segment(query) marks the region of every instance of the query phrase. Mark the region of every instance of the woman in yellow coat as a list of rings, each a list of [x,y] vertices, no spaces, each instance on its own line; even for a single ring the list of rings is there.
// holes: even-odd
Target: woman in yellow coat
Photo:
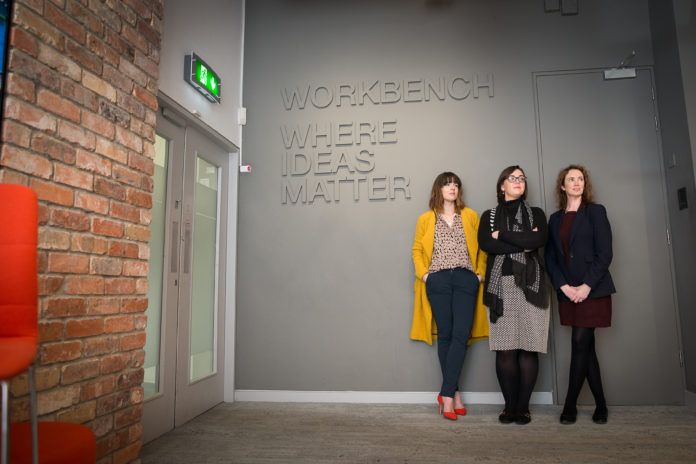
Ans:
[[[479,249],[477,235],[479,223],[478,213],[464,206],[461,189],[461,181],[455,173],[444,172],[435,179],[430,196],[430,210],[418,218],[413,248],[413,258],[416,276],[414,311],[411,338],[432,344],[434,324],[434,318],[437,331],[438,355],[443,379],[438,401],[444,417],[453,420],[466,413],[459,393],[458,382],[468,345],[472,340],[485,339],[488,334],[487,316],[481,300],[481,283],[485,274],[486,254]]]

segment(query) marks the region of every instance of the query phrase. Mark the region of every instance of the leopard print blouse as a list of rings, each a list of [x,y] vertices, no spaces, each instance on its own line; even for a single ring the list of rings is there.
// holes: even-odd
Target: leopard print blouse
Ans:
[[[454,215],[452,226],[449,226],[440,213],[437,213],[437,218],[435,228],[434,246],[432,259],[428,272],[432,273],[447,269],[462,268],[475,272],[468,251],[465,233],[464,233],[461,214],[457,213]]]

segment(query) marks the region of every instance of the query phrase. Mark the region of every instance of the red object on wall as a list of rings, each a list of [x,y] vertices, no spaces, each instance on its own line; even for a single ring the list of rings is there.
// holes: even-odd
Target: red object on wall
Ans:
[[[27,186],[12,184],[0,184],[0,382],[2,390],[2,452],[0,457],[3,463],[7,462],[8,431],[9,381],[32,366],[37,352],[38,338],[38,294],[37,271],[38,211],[38,199],[34,191]],[[34,413],[33,420],[37,421]]]
[[[26,186],[11,184],[0,184],[0,379],[8,380],[24,371],[33,361],[36,355],[38,339],[37,252],[37,197],[33,190]]]
[[[94,433],[89,427],[78,424],[62,422],[38,422],[38,452],[40,464],[94,464],[96,460],[96,441]],[[11,437],[10,464],[31,464],[32,460],[31,449],[31,431],[29,422],[12,424],[11,431]]]

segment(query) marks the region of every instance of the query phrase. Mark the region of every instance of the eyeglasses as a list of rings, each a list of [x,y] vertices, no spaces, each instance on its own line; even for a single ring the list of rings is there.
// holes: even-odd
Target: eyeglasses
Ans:
[[[523,175],[517,177],[511,175],[507,177],[507,180],[511,183],[519,182],[521,183],[525,183],[526,181],[526,177]]]

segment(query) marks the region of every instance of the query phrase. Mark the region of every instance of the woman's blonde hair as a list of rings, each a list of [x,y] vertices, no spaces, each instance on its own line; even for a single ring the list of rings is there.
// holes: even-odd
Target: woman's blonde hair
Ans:
[[[455,174],[451,172],[443,172],[436,177],[432,187],[429,205],[431,209],[441,213],[444,203],[444,197],[443,199],[441,188],[452,182],[458,186],[458,194],[455,202],[455,206],[457,211],[464,209],[465,204],[462,198],[463,193],[462,190],[462,183],[459,177]]]
[[[556,183],[555,192],[557,204],[560,210],[565,210],[567,206],[567,197],[566,192],[561,188],[564,186],[565,178],[570,170],[577,170],[582,173],[584,180],[584,189],[582,194],[581,207],[585,208],[588,205],[594,203],[593,190],[588,171],[584,166],[577,164],[573,164],[561,170],[558,175]]]

